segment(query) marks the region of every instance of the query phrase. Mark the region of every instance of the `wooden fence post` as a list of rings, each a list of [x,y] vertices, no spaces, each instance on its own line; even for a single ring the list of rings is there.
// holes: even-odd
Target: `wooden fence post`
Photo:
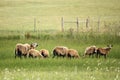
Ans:
[[[98,32],[100,28],[100,16],[98,19]]]
[[[36,32],[36,18],[34,18],[34,32]]]
[[[77,25],[77,32],[79,32],[79,19],[77,17],[77,23],[76,21]]]
[[[89,25],[89,19],[87,17],[86,22],[86,28],[90,27],[89,26],[88,23]]]
[[[63,33],[64,31],[64,21],[62,16],[61,21],[61,27]]]

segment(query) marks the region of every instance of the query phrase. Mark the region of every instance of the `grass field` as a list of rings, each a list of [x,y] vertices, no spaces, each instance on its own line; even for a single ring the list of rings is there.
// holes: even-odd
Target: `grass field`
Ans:
[[[103,21],[101,24],[105,21],[107,22],[105,23],[110,25],[117,22],[119,23],[120,19],[120,12],[119,14],[120,8],[120,4],[119,6],[120,1],[118,0],[103,0],[99,1],[93,0],[72,0],[51,0],[53,1],[45,0],[24,0],[1,0],[0,3],[0,30],[7,31],[5,30],[12,31],[33,31],[34,22],[34,18],[36,18],[37,22],[36,26],[38,31],[39,30],[42,31],[42,30],[53,31],[60,31],[61,29],[61,17],[64,17],[65,20],[72,21],[76,20],[76,16],[77,17],[81,20],[81,19],[84,20],[89,17],[92,20],[98,20],[99,16],[102,22]],[[70,27],[74,27],[77,25],[75,24],[66,24],[65,26],[69,28]],[[80,28],[81,30],[84,26],[81,22],[80,24]],[[94,29],[96,26],[95,24]],[[93,25],[90,26],[93,27]],[[102,25],[101,27],[103,27]],[[19,30],[18,28],[19,26]]]
[[[0,80],[89,80],[120,80],[120,50],[119,52],[120,46],[120,4],[119,6],[120,0],[0,0]],[[25,58],[19,59],[20,58],[15,59],[14,56],[14,49],[16,44],[19,43],[33,43],[31,42],[36,42],[40,45],[35,49],[39,50],[43,48],[49,50],[50,54],[51,57],[47,59],[28,59],[30,58],[24,59]],[[103,56],[99,59],[95,58],[88,58],[90,57],[83,58],[82,56],[86,47],[93,45],[95,45],[98,47],[106,47],[107,44],[113,44],[113,48],[111,49],[110,53],[105,60]],[[54,47],[60,45],[61,45],[78,50],[80,57],[81,55],[80,59],[55,58],[51,58],[52,56],[52,51]],[[61,16],[62,18],[63,16],[66,21],[75,21],[77,16],[80,20],[84,20],[89,17],[90,19],[90,28],[87,30],[84,23],[80,23],[80,25],[79,32],[71,31],[68,29],[76,27],[76,24],[65,24],[66,31],[65,32],[61,32]],[[97,28],[98,24],[93,22],[96,21],[100,18],[100,31],[97,30]],[[37,21],[36,26],[36,32],[34,32],[34,17]]]
[[[42,80],[52,80],[50,79],[56,80],[56,79],[60,80],[62,79],[67,80],[71,80],[75,79],[80,80],[87,80],[88,78],[91,80],[119,80],[120,70],[120,63],[119,58],[120,60],[119,49],[120,48],[119,45],[120,44],[118,41],[117,43],[111,42],[114,46],[111,51],[106,60],[102,57],[99,59],[95,58],[91,58],[87,57],[88,58],[83,58],[82,56],[86,47],[93,44],[94,43],[89,41],[85,41],[85,43],[78,40],[69,38],[67,40],[64,36],[63,38],[55,39],[46,39],[48,40],[42,39],[44,40],[38,39],[14,39],[4,40],[0,40],[1,45],[0,46],[0,54],[1,52],[0,59],[0,79],[3,80],[12,80],[10,79],[17,80],[26,79],[31,80],[35,79]],[[23,42],[21,43],[29,42],[27,43],[33,42],[37,42],[39,43],[39,47],[36,49],[39,50],[42,48],[45,48],[49,50],[50,52],[51,57],[47,59],[28,59],[30,58],[24,59],[25,58],[21,59],[17,58],[16,60],[14,57],[14,48],[16,43],[18,43],[19,42]],[[68,48],[73,48],[77,50],[81,56],[81,58],[79,59],[55,58],[56,59],[51,58],[52,56],[52,49],[57,45],[64,45],[70,47]],[[101,47],[105,46],[104,43],[100,42],[101,43],[96,43],[94,44]],[[89,38],[89,39],[93,40],[90,38]],[[8,45],[5,45],[6,44]]]

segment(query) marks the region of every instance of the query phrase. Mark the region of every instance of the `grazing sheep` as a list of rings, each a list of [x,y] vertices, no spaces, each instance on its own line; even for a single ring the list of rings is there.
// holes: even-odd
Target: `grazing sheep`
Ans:
[[[70,58],[80,58],[80,57],[77,50],[73,49],[68,49],[67,57]]]
[[[26,57],[27,56],[27,52],[31,49],[33,49],[39,45],[36,43],[32,43],[31,45],[27,43],[25,44],[18,43],[17,45],[16,43],[15,52],[15,59],[17,56],[21,58],[22,56]]]
[[[41,49],[40,51],[41,55],[45,58],[49,57],[49,51],[45,49]]]
[[[101,55],[104,56],[105,60],[107,56],[113,46],[114,45],[107,45],[107,47],[103,48],[98,48],[97,51],[97,57],[101,58],[100,57]]]
[[[86,48],[83,56],[86,57],[84,56],[89,55],[89,58],[92,54],[92,58],[97,51],[97,47],[95,46],[91,46]]]
[[[59,57],[63,57],[64,58],[67,54],[68,48],[63,46],[58,46],[54,48],[53,51],[53,59],[55,56]]]
[[[28,52],[27,56],[29,57],[36,58],[38,57],[41,58],[43,57],[39,51],[34,49],[30,49]]]

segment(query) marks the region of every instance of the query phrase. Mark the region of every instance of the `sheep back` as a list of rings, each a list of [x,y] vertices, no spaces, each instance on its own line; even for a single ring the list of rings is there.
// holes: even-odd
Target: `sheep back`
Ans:
[[[42,58],[43,57],[38,50],[32,49],[31,48],[28,52],[28,57],[36,58],[37,57]]]
[[[89,47],[88,47],[85,49],[84,56],[87,55],[92,55],[97,52],[97,47],[95,46],[91,46]]]
[[[80,58],[80,57],[77,50],[73,49],[68,49],[67,57],[72,58],[72,57],[75,58]]]
[[[44,58],[49,57],[49,51],[45,49],[41,49],[40,52],[41,54]]]
[[[58,46],[54,48],[53,51],[53,57],[56,56],[61,56],[65,57],[67,53],[68,49],[67,47],[62,46]]]

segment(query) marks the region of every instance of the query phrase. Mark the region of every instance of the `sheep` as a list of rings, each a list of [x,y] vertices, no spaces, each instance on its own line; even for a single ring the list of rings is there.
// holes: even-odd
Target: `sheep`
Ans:
[[[67,57],[70,58],[80,58],[80,57],[77,50],[73,49],[68,49]]]
[[[27,52],[31,49],[33,49],[39,45],[37,43],[27,44],[29,43],[21,44],[23,43],[18,43],[17,45],[16,43],[15,52],[15,59],[18,55],[18,57],[22,58],[22,56],[26,57],[27,56]]]
[[[42,58],[43,58],[43,57],[39,51],[35,49],[30,49],[27,54],[27,57],[38,58],[36,57]]]
[[[16,44],[15,53],[15,59],[17,55],[19,57],[21,58],[22,54],[24,56],[26,56],[27,52],[29,49],[30,45],[26,43],[27,44],[23,44],[20,43]]]
[[[56,46],[53,50],[53,59],[55,56],[59,57],[63,57],[64,58],[67,54],[68,48],[63,46]]]
[[[86,48],[83,56],[84,57],[87,55],[89,55],[90,58],[91,54],[93,58],[93,56],[97,51],[97,47],[95,46],[90,46]]]
[[[101,55],[104,56],[105,60],[110,51],[113,46],[114,45],[107,45],[107,47],[103,48],[98,48],[97,51],[97,59],[99,56],[99,59]]]
[[[49,51],[45,49],[41,49],[40,51],[41,55],[45,58],[49,57]]]

